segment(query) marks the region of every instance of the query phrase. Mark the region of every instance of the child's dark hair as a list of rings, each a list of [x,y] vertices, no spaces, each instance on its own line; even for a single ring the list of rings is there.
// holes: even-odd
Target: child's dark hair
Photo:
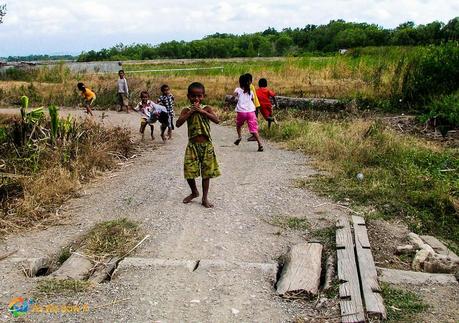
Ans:
[[[253,80],[253,79],[252,75],[249,73],[247,73],[245,74],[248,79],[251,84]]]
[[[163,92],[170,87],[166,84],[163,84],[160,88],[161,92]]]
[[[77,85],[77,87],[79,90],[83,90],[85,87],[83,83],[79,82]]]
[[[239,84],[242,90],[243,88],[244,92],[245,93],[249,93],[250,95],[250,80],[247,74],[244,74],[240,76],[239,80]]]
[[[124,74],[125,73],[123,69],[122,69],[118,71],[118,74],[123,73]]]
[[[205,92],[205,88],[203,84],[198,82],[195,82],[191,83],[188,87],[188,94],[190,94],[193,89],[202,89],[204,94]]]
[[[143,91],[140,93],[140,97],[142,97],[142,95],[147,95],[145,96],[149,97],[149,95],[148,91]]]
[[[259,87],[267,87],[267,79],[265,78],[261,78],[258,82]]]

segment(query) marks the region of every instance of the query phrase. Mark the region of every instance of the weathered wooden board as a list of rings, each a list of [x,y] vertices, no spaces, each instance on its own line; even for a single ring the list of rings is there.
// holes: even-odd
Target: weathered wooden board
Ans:
[[[317,295],[320,283],[321,269],[321,259],[323,246],[319,243],[302,243],[293,246],[286,255],[283,269],[279,280],[277,284],[277,293],[280,295],[302,294]]]
[[[355,245],[359,270],[361,284],[365,306],[368,315],[381,319],[386,319],[386,312],[378,281],[376,268],[371,251],[366,227],[364,219],[359,216],[352,216],[355,239]]]
[[[337,221],[336,241],[337,253],[337,262],[338,276],[340,283],[339,289],[340,301],[340,305],[342,321],[347,323],[356,322],[365,322],[365,316],[360,289],[360,285],[356,263],[353,240],[349,221],[343,217]]]

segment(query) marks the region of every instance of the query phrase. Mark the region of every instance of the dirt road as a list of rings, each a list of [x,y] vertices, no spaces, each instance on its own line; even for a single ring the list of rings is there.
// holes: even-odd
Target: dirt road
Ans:
[[[290,245],[304,240],[304,232],[285,230],[269,223],[277,217],[296,217],[307,218],[312,229],[333,224],[342,211],[307,190],[295,188],[294,181],[314,174],[303,154],[283,150],[267,142],[263,153],[256,152],[256,143],[243,142],[239,147],[234,146],[235,130],[229,127],[213,126],[212,131],[215,148],[223,176],[211,181],[210,198],[215,205],[212,210],[201,207],[199,199],[187,206],[180,201],[190,192],[182,174],[182,162],[187,139],[185,126],[174,132],[174,138],[165,144],[145,141],[142,152],[117,171],[107,174],[82,189],[80,197],[68,201],[60,211],[61,222],[57,226],[9,237],[0,243],[0,254],[17,249],[16,254],[0,262],[0,304],[7,304],[15,296],[29,297],[37,278],[25,278],[14,259],[57,254],[59,250],[85,232],[97,222],[126,217],[138,222],[144,234],[151,236],[131,257],[122,262],[111,282],[99,285],[87,293],[64,297],[52,297],[38,300],[45,304],[88,303],[90,313],[76,315],[65,314],[61,318],[68,321],[164,321],[221,322],[244,321],[274,322],[291,321],[299,314],[318,315],[312,305],[284,301],[275,296],[273,286],[276,276],[277,258],[288,250]],[[137,132],[138,115],[107,112],[104,123],[124,125]],[[30,314],[27,319],[47,321],[51,318],[43,314]],[[5,306],[1,306],[0,319],[10,318]],[[100,120],[101,112],[96,112],[96,117]]]

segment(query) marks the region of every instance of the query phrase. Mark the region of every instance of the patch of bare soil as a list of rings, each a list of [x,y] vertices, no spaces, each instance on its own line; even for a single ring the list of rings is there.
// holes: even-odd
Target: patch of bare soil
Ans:
[[[371,243],[371,247],[374,259],[377,266],[387,268],[391,268],[403,270],[411,270],[411,263],[412,259],[404,256],[400,257],[395,254],[396,247],[407,244],[406,238],[408,233],[408,229],[402,225],[397,223],[393,223],[381,220],[369,220],[367,224],[369,238]]]
[[[427,140],[432,141],[443,144],[448,147],[459,147],[459,129],[454,129],[448,132],[445,138],[439,133],[441,132],[436,131],[434,125],[430,122],[422,123],[417,120],[415,116],[408,116],[402,115],[400,116],[396,116],[384,117],[383,119],[387,124],[391,128],[396,131],[400,133],[413,135]]]

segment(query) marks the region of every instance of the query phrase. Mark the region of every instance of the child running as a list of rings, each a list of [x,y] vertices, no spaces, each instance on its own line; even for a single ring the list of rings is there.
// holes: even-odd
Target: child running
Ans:
[[[168,128],[168,124],[169,118],[167,110],[164,106],[151,102],[152,107],[150,118],[147,122],[152,126],[157,120],[160,123],[161,137],[164,143],[166,140],[166,138],[164,134],[166,129]]]
[[[172,130],[174,130],[173,120],[174,116],[174,105],[175,101],[174,97],[171,93],[170,88],[167,84],[163,84],[160,89],[162,94],[160,96],[156,102],[166,107],[168,114],[169,118],[168,131],[168,139],[172,139]]]
[[[270,129],[272,122],[277,123],[273,115],[273,107],[271,102],[271,98],[275,106],[277,106],[277,102],[276,100],[275,93],[267,87],[267,81],[265,78],[261,78],[258,83],[259,87],[256,91],[256,93],[260,103],[260,111],[265,120],[268,122],[268,129]]]
[[[203,193],[202,200],[202,205],[207,208],[213,207],[208,198],[208,194],[210,183],[210,178],[214,178],[219,176],[220,172],[214,149],[212,142],[210,130],[210,121],[219,124],[219,119],[214,113],[211,107],[200,104],[205,96],[205,89],[203,84],[195,82],[189,85],[187,96],[191,103],[191,107],[183,109],[175,125],[179,127],[187,122],[189,141],[185,151],[184,168],[184,176],[190,186],[191,194],[184,199],[183,203],[187,204],[199,196],[199,192],[197,188],[195,178],[201,176]]]
[[[140,113],[141,117],[141,123],[140,127],[141,139],[143,142],[144,138],[144,134],[147,123],[150,127],[151,131],[151,139],[154,140],[154,126],[149,121],[151,117],[151,113],[154,108],[153,106],[153,102],[149,99],[149,93],[146,91],[142,91],[140,95],[141,102],[138,103],[136,107],[133,107],[135,111]]]
[[[263,151],[263,147],[258,133],[258,124],[255,112],[254,96],[254,92],[250,89],[250,78],[245,74],[240,76],[239,81],[240,87],[235,89],[233,96],[238,98],[236,109],[237,114],[236,119],[236,126],[238,138],[234,143],[235,145],[239,145],[242,139],[241,131],[243,125],[246,121],[248,126],[249,131],[257,142],[258,144],[258,151],[261,152]]]
[[[92,116],[93,116],[92,109],[92,107],[96,98],[96,97],[95,93],[91,90],[92,89],[86,88],[84,84],[80,82],[80,83],[77,84],[77,88],[81,91],[81,93],[84,98],[84,105],[86,109],[86,113],[91,115]]]
[[[247,73],[245,74],[248,79],[249,79],[250,85],[250,89],[252,93],[253,91],[253,100],[255,107],[255,114],[258,121],[258,116],[260,107],[260,103],[256,92],[255,87],[253,84],[253,78],[251,74],[250,73]],[[246,140],[251,141],[256,141],[256,140],[255,136],[252,135]]]
[[[120,106],[119,110],[117,111],[120,112],[124,110],[122,109],[126,109],[126,112],[129,113],[129,98],[128,100],[129,95],[129,91],[127,81],[125,77],[125,75],[124,70],[119,70],[118,74],[119,76],[118,83],[117,81],[118,90],[117,94],[118,98],[118,102]]]

